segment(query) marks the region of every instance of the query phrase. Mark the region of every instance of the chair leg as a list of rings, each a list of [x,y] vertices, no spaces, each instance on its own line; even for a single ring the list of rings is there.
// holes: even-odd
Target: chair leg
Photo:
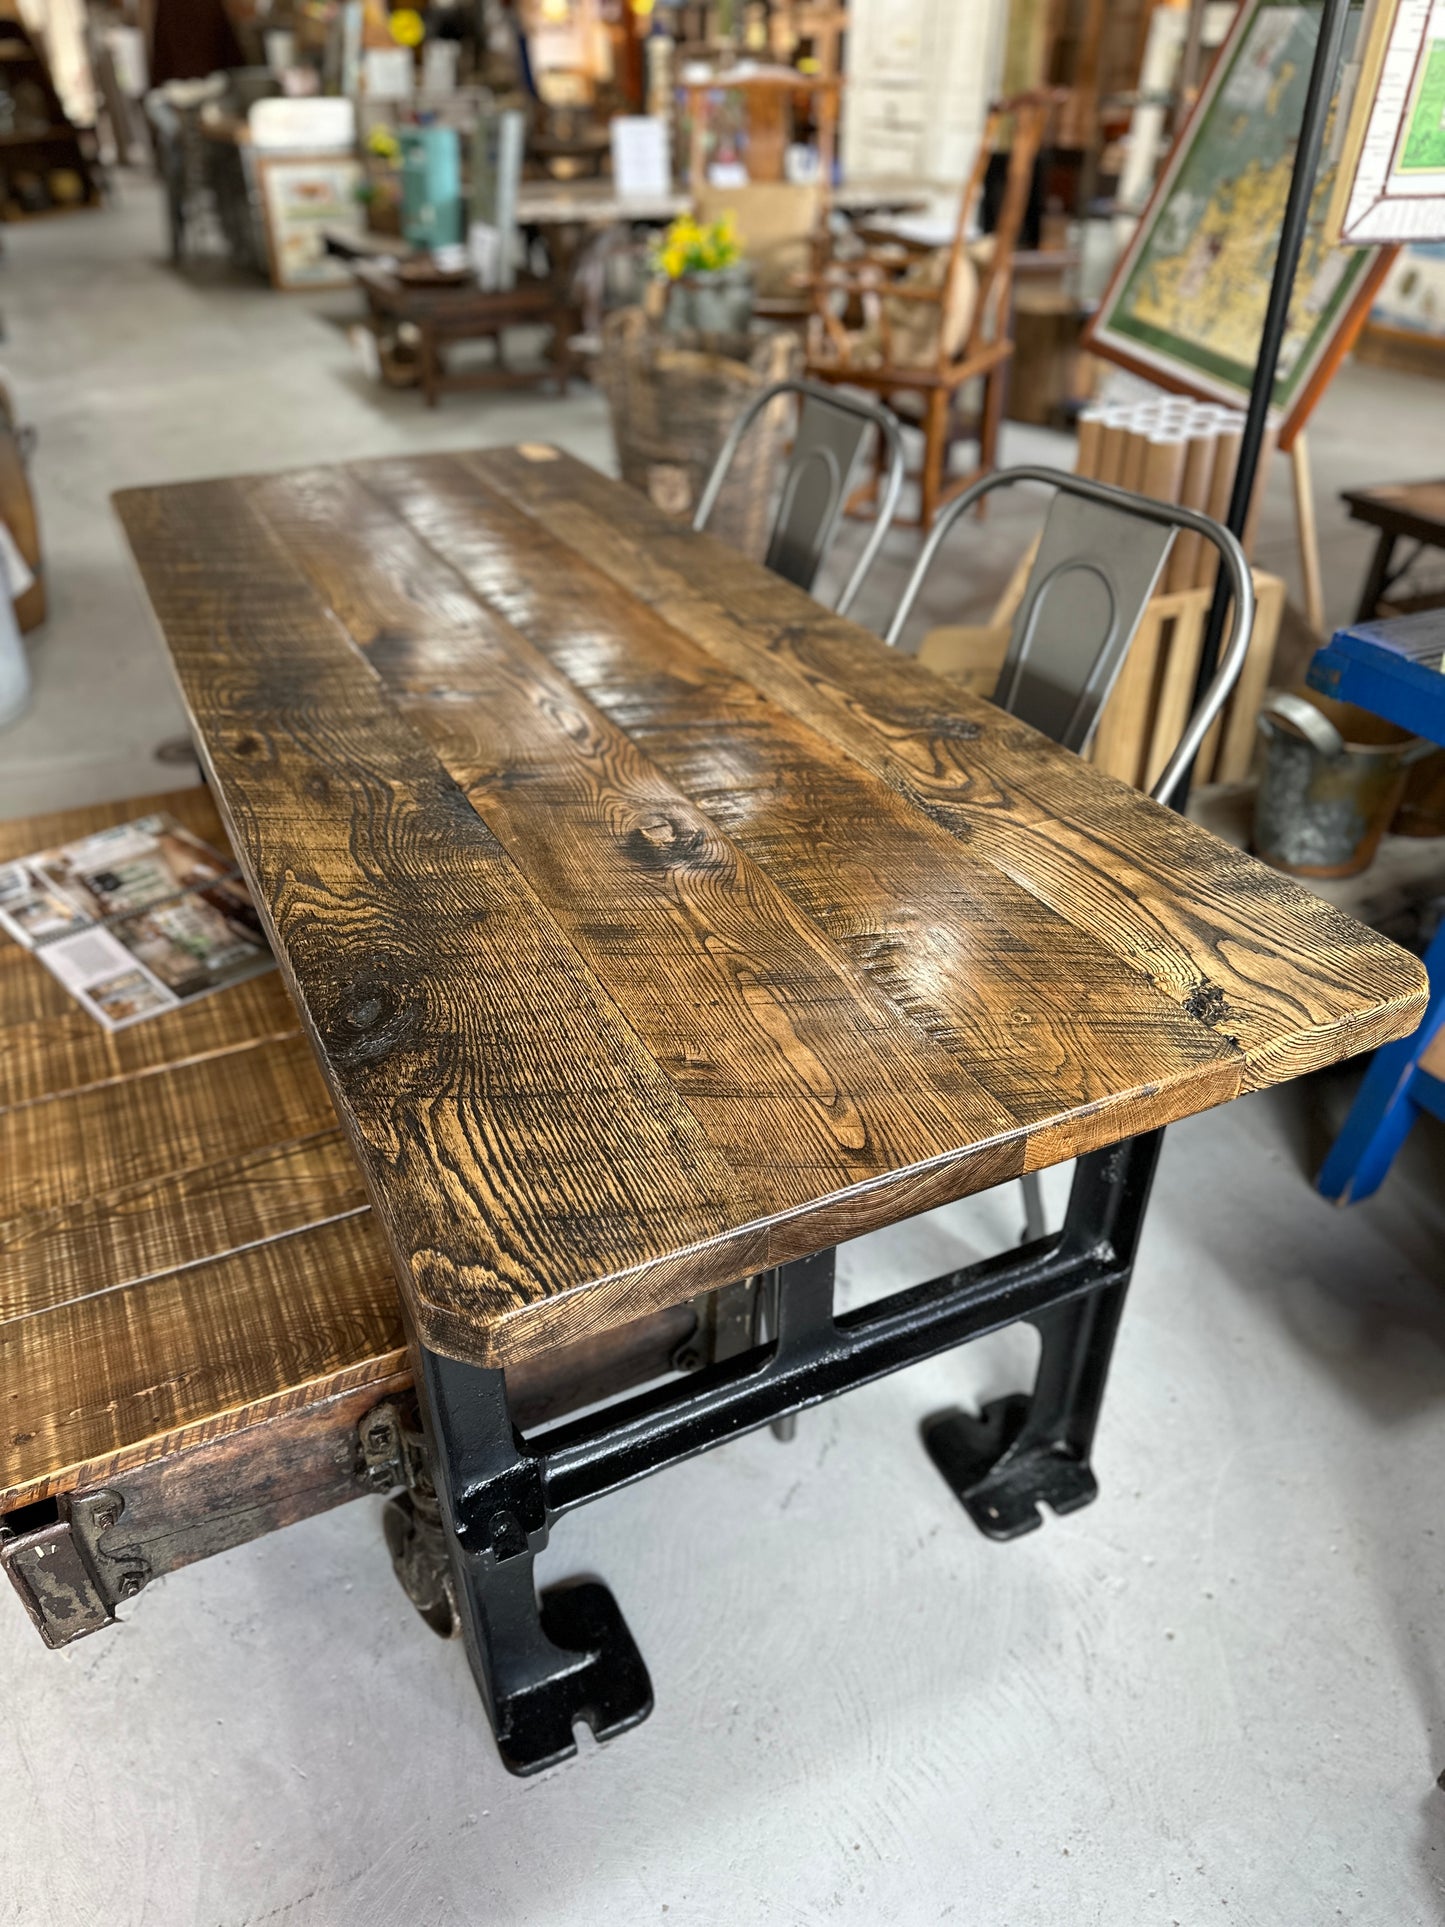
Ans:
[[[440,349],[432,329],[424,326],[420,333],[420,350],[422,385],[425,405],[433,409],[438,406],[440,394]]]
[[[1025,1219],[1024,1226],[1024,1240],[1030,1242],[1048,1235],[1048,1226],[1040,1177],[1037,1171],[1028,1171],[1023,1174],[1020,1181],[1023,1197]]]
[[[776,1270],[768,1274],[757,1300],[754,1338],[760,1343],[780,1336],[782,1321],[781,1295],[783,1287],[782,1273]],[[776,1441],[790,1444],[796,1438],[798,1413],[792,1412],[770,1421],[769,1430]]]
[[[948,421],[951,397],[946,389],[937,389],[929,394],[923,422],[924,452],[921,479],[920,526],[925,532],[930,529],[939,505],[942,489],[944,465],[948,443]]]
[[[981,478],[997,468],[998,446],[1006,398],[1009,360],[996,365],[985,377],[979,431],[978,473]]]

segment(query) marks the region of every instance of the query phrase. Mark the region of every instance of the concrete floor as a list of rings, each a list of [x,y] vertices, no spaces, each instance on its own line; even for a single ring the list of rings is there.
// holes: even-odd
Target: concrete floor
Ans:
[[[645,1727],[532,1782],[511,1781],[496,1761],[457,1646],[438,1643],[413,1617],[387,1570],[374,1502],[362,1502],[158,1583],[126,1609],[124,1627],[47,1655],[14,1600],[0,1599],[0,1922],[17,1927],[398,1927],[563,1927],[575,1923],[958,1922],[963,1927],[1408,1926],[1445,1918],[1445,1611],[1445,1313],[1440,1133],[1418,1132],[1381,1195],[1344,1215],[1318,1202],[1306,1181],[1354,1089],[1348,1069],[1172,1130],[1097,1446],[1100,1502],[1010,1547],[982,1541],[921,1455],[916,1426],[929,1412],[1022,1382],[1029,1352],[1017,1333],[911,1370],[805,1418],[792,1447],[753,1437],[591,1507],[558,1529],[546,1573],[599,1573],[612,1585],[651,1666],[658,1708]],[[153,264],[160,219],[149,191],[129,187],[118,211],[8,234],[0,287],[19,402],[41,432],[38,472],[54,599],[32,714],[0,740],[0,815],[156,787],[153,748],[181,722],[104,498],[123,483],[542,435],[602,461],[608,437],[597,400],[454,400],[436,415],[365,385],[319,304],[243,289],[192,289]],[[1342,480],[1426,473],[1438,465],[1437,391],[1362,369],[1335,384],[1314,432],[1332,614],[1347,614],[1367,546],[1329,507]],[[1018,1194],[1010,1188],[846,1248],[849,1287],[870,1296],[996,1248],[1017,1232]],[[975,600],[1021,543],[1002,514],[967,536]],[[1265,553],[1288,551],[1288,494],[1276,488]],[[1014,434],[1015,458],[1047,444]],[[898,571],[916,538],[895,537]]]

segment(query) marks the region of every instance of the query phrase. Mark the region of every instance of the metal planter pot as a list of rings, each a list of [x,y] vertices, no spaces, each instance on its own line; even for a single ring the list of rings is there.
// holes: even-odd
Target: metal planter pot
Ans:
[[[663,324],[671,332],[695,331],[709,335],[746,334],[751,320],[753,301],[753,279],[751,270],[744,266],[688,274],[671,285]]]
[[[1257,724],[1267,743],[1266,762],[1256,801],[1254,843],[1256,852],[1273,866],[1297,875],[1331,878],[1353,875],[1367,868],[1400,801],[1410,766],[1432,752],[1433,746],[1361,710],[1323,698],[1281,693],[1264,703]]]

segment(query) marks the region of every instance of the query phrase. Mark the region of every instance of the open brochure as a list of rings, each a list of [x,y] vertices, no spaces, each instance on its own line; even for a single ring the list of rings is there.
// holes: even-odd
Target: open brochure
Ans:
[[[234,865],[167,815],[158,813],[118,825],[72,843],[0,866],[0,926],[36,955],[87,1011],[112,1031],[146,1019],[270,968],[274,962],[250,896]]]

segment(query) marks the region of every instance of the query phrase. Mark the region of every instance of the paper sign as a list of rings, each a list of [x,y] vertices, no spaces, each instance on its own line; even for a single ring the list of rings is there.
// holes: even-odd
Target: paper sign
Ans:
[[[611,141],[614,183],[620,198],[665,196],[671,189],[671,168],[667,125],[661,118],[650,116],[618,116],[611,123]]]

